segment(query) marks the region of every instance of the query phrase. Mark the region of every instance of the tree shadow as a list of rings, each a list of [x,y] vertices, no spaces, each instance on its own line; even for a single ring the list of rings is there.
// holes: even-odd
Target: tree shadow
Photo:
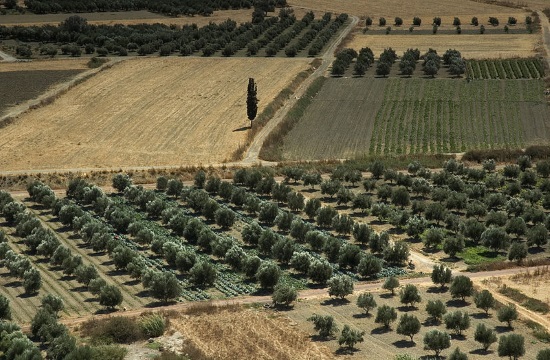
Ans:
[[[495,327],[495,331],[500,334],[501,333],[510,332],[514,329],[507,326],[498,325],[496,326]]]
[[[152,301],[144,306],[144,307],[149,308],[153,308],[170,305],[174,304],[177,302],[174,300],[166,302],[160,301]]]
[[[491,350],[485,350],[482,348],[478,349],[476,349],[469,352],[470,354],[481,355],[481,356],[491,354],[494,352]]]
[[[375,328],[371,330],[371,334],[374,335],[387,334],[385,333],[391,332],[391,328],[390,327],[380,326],[382,327]]]
[[[466,340],[466,336],[464,334],[460,334],[460,335],[455,333],[451,333],[450,335],[452,340],[462,341]]]
[[[245,131],[252,128],[252,126],[247,126],[249,125],[245,126],[232,130],[234,132],[238,132]]]
[[[438,294],[445,293],[447,291],[447,287],[442,288],[439,286],[431,286],[433,287],[429,287],[427,291],[429,293]]]
[[[476,319],[488,319],[492,316],[491,315],[484,312],[479,312],[475,313],[470,315],[470,316]]]
[[[336,307],[337,306],[341,306],[349,304],[351,302],[347,299],[335,298],[331,298],[321,302],[322,307],[323,306],[332,306]]]
[[[402,312],[407,312],[417,310],[417,308],[416,306],[412,306],[405,305],[397,307],[398,310]]]
[[[369,318],[373,316],[371,313],[367,314],[367,313],[361,313],[357,314],[353,314],[352,316],[353,318],[360,319]]]
[[[428,318],[421,324],[426,327],[433,326],[437,326],[441,325],[441,321],[437,320],[435,320],[432,318]]]
[[[119,276],[127,274],[125,273],[127,272],[120,269],[113,269],[106,272],[107,275],[112,276]]]
[[[417,346],[415,345],[417,344],[413,341],[407,340],[399,340],[394,342],[391,344],[398,348],[409,348]]]
[[[346,347],[339,347],[335,352],[336,355],[339,356],[348,355],[352,355],[357,352],[359,351],[359,349]]]
[[[323,337],[317,334],[313,335],[311,335],[310,338],[312,341],[321,342],[327,342],[332,340],[332,337]]]
[[[22,286],[22,281],[18,280],[14,280],[4,285],[6,287],[16,288]]]
[[[103,309],[99,309],[93,313],[98,315],[102,314],[111,314],[118,311],[118,309],[114,308],[101,308]]]
[[[129,286],[135,286],[139,284],[140,282],[140,280],[138,279],[132,279],[134,280],[129,280],[123,283],[124,285]]]
[[[460,261],[460,258],[456,257],[449,257],[451,256],[443,258],[442,257],[441,261],[451,263],[456,263]]]
[[[389,293],[383,293],[385,294],[380,294],[380,298],[387,299],[393,298],[396,295]]]
[[[31,298],[39,295],[39,293],[37,292],[33,293],[30,294],[28,293],[24,293],[17,295],[18,298],[25,299]]]
[[[531,254],[537,254],[545,251],[543,247],[531,247],[529,248],[528,249],[528,253]]]
[[[148,290],[143,290],[141,291],[137,293],[136,292],[136,296],[144,298],[142,297],[149,297],[150,294]]]
[[[276,304],[274,307],[277,311],[282,312],[288,312],[294,309],[294,305],[290,304],[291,305],[283,304]]]
[[[468,306],[468,302],[464,300],[458,299],[447,300],[446,305],[448,307],[453,307],[460,308]]]

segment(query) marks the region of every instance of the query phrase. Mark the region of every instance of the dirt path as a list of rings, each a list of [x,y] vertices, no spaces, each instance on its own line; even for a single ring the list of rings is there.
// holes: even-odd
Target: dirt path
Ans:
[[[284,118],[290,109],[294,106],[297,101],[305,92],[313,81],[317,78],[323,76],[325,72],[334,59],[334,53],[336,48],[349,33],[357,24],[360,19],[355,16],[351,16],[351,21],[346,28],[342,30],[338,37],[332,43],[324,53],[322,57],[323,62],[298,88],[294,93],[292,97],[287,100],[282,108],[280,108],[274,116],[262,129],[255,137],[251,145],[248,149],[242,161],[238,163],[245,164],[255,164],[260,162],[265,165],[270,163],[265,161],[260,161],[259,157],[259,153],[266,138]]]
[[[480,284],[483,279],[499,276],[512,275],[526,271],[533,271],[539,267],[530,267],[528,268],[517,268],[494,271],[489,271],[473,273],[460,273],[467,276],[476,282]],[[243,305],[256,303],[265,304],[271,304],[272,301],[271,296],[248,296],[225,300],[215,300],[207,302],[214,306],[222,306],[238,304]],[[304,290],[299,292],[298,299],[305,300],[328,298],[327,288]],[[78,317],[63,318],[59,321],[68,326],[75,326],[80,324],[93,318],[98,319],[112,316],[112,314],[105,314],[101,315],[89,315]],[[364,282],[355,284],[354,294],[366,291],[382,291],[382,281],[375,282]],[[180,311],[201,304],[197,302],[184,302],[176,304],[153,308],[156,311]],[[550,328],[550,323],[545,319],[536,314],[525,309],[518,304],[518,310],[523,316]],[[432,284],[431,277],[414,278],[404,279],[400,281],[401,285],[409,284],[422,285],[426,286]],[[144,307],[116,313],[116,316],[124,316],[126,317],[139,316],[142,312],[154,310],[149,307]],[[495,293],[494,296],[500,301],[505,302],[511,302],[509,299]],[[27,331],[30,329],[30,325],[22,325],[22,330]]]
[[[550,23],[548,18],[542,11],[538,10],[536,11],[539,17],[541,26],[542,28],[543,46],[547,55],[545,57],[549,67],[550,67]]]

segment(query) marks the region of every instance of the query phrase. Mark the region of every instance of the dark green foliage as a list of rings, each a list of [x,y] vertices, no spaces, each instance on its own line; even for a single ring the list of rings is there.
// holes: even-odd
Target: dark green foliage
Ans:
[[[0,294],[0,320],[11,320],[11,316],[10,301],[5,296]]]
[[[217,277],[217,272],[212,263],[205,261],[199,261],[191,268],[189,272],[190,280],[195,286],[202,287],[212,286],[215,281]]]
[[[377,305],[373,295],[370,293],[363,293],[358,296],[357,301],[357,306],[365,311],[365,312],[368,316],[370,310],[374,309]]]
[[[425,334],[423,341],[426,349],[431,350],[435,352],[436,357],[439,357],[441,351],[450,347],[450,336],[445,332],[435,329]]]
[[[438,322],[442,320],[443,316],[446,312],[446,308],[444,304],[441,300],[429,300],[426,306],[426,310],[428,314],[429,314],[433,321]]]
[[[520,262],[527,257],[528,253],[528,249],[526,243],[514,242],[510,246],[508,254],[508,259],[511,261],[517,261],[518,263],[522,263]]]
[[[363,336],[365,333],[364,331],[355,330],[351,329],[348,325],[345,325],[340,336],[338,340],[338,344],[341,346],[346,345],[348,349],[353,349],[358,342],[362,342],[364,341]]]
[[[486,326],[482,323],[478,323],[478,324],[475,331],[474,336],[475,341],[481,343],[484,351],[487,351],[491,344],[496,342],[497,341],[497,337],[494,331]]]
[[[369,278],[369,277],[373,277],[377,274],[382,270],[382,262],[378,258],[373,255],[369,254],[365,254],[361,259],[357,267],[357,271],[361,276]]]
[[[411,342],[413,342],[413,336],[419,332],[421,327],[421,324],[417,316],[405,314],[400,317],[399,323],[397,329],[397,333],[401,335],[408,336],[410,337]]]
[[[383,285],[383,289],[390,290],[392,295],[396,294],[395,293],[395,289],[399,287],[400,285],[399,281],[396,277],[392,276],[391,276],[387,278],[386,279]]]
[[[511,359],[517,359],[525,354],[525,341],[523,336],[518,334],[512,334],[508,335],[503,335],[499,338],[498,351],[498,356],[507,356]]]
[[[279,304],[283,304],[288,306],[297,299],[297,292],[295,288],[290,285],[284,284],[278,284],[274,287],[274,291],[272,296],[273,302],[275,305]]]
[[[377,312],[375,320],[375,323],[382,323],[385,328],[389,328],[390,327],[390,323],[396,320],[397,318],[397,314],[396,309],[385,304],[377,308]]]
[[[458,347],[449,355],[448,360],[467,360],[468,358],[467,354],[460,351],[460,350]]]
[[[331,266],[327,261],[323,260],[313,260],[310,265],[308,272],[308,276],[311,281],[315,283],[324,284],[332,277],[333,270]]]
[[[450,292],[453,298],[460,298],[464,301],[466,297],[472,296],[473,290],[473,283],[469,277],[462,275],[458,275],[454,277],[450,287]]]
[[[315,330],[319,332],[319,336],[323,338],[327,338],[332,336],[339,330],[335,323],[333,317],[329,315],[325,316],[315,314],[306,320],[313,322]]]
[[[434,265],[433,270],[431,276],[432,282],[437,285],[440,285],[443,289],[447,284],[451,283],[452,277],[452,273],[451,269],[448,268],[441,264],[439,265]]]
[[[261,287],[267,289],[273,289],[278,282],[281,275],[281,271],[279,267],[274,263],[265,261],[261,264],[256,274],[256,277],[260,283]]]
[[[113,308],[121,304],[123,299],[122,293],[118,287],[114,285],[106,285],[101,288],[99,296],[99,304],[109,308]]]
[[[467,312],[458,311],[454,311],[449,313],[444,316],[444,321],[447,329],[453,330],[457,336],[461,336],[463,331],[468,329],[470,325],[470,320],[469,316]]]
[[[328,290],[329,296],[334,296],[343,299],[348,295],[353,293],[353,287],[354,289],[353,281],[350,276],[345,275],[336,276],[331,278],[328,283],[329,288]]]
[[[483,309],[484,310],[487,315],[489,310],[489,309],[494,308],[496,302],[492,294],[487,290],[485,289],[475,295],[474,300],[477,308]]]
[[[512,328],[512,322],[518,318],[518,312],[516,306],[512,304],[509,304],[498,309],[497,314],[497,319],[501,322],[505,322],[507,323],[509,328]]]

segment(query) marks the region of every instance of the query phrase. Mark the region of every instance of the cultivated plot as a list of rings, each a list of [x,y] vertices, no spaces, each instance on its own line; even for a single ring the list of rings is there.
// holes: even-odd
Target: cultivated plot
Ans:
[[[23,116],[14,124],[4,129],[0,136],[0,152],[11,156],[0,157],[0,164],[4,170],[31,169],[168,165],[217,163],[229,158],[231,153],[245,141],[249,121],[246,116],[246,87],[249,77],[254,77],[258,85],[259,112],[302,71],[308,69],[311,59],[229,59],[177,58],[159,59],[152,58],[130,60],[116,66],[79,85],[50,105]]]
[[[366,154],[400,154],[461,152],[468,149],[516,147],[545,142],[550,136],[547,126],[550,116],[543,94],[544,84],[541,80],[479,80],[468,82],[462,79],[379,79],[349,79],[329,79],[314,100],[304,117],[286,137],[283,151],[285,160],[310,159],[349,158]]]

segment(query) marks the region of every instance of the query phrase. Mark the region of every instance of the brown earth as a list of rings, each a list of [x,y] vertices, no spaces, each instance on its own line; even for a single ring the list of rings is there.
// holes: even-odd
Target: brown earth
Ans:
[[[88,59],[76,58],[71,59],[55,59],[41,60],[39,61],[35,60],[27,62],[13,62],[0,64],[0,73],[5,72],[41,71],[68,70],[85,70],[89,69],[87,65]]]
[[[310,59],[162,58],[127,60],[75,87],[52,104],[23,115],[12,125],[4,129],[0,135],[0,152],[11,156],[0,158],[0,165],[4,170],[27,169],[139,166],[155,165],[204,164],[224,161],[244,141],[249,124],[246,115],[246,88],[249,77],[254,77],[258,85],[259,113],[299,72],[308,69]]]
[[[294,327],[295,323],[291,322],[282,315],[255,309],[245,309],[241,307],[231,307],[214,312],[184,315],[176,319],[171,319],[171,331],[179,331],[183,336],[185,347],[197,349],[207,359],[229,359],[233,358],[246,359],[331,359],[333,354],[323,345],[309,341],[308,334]]]

